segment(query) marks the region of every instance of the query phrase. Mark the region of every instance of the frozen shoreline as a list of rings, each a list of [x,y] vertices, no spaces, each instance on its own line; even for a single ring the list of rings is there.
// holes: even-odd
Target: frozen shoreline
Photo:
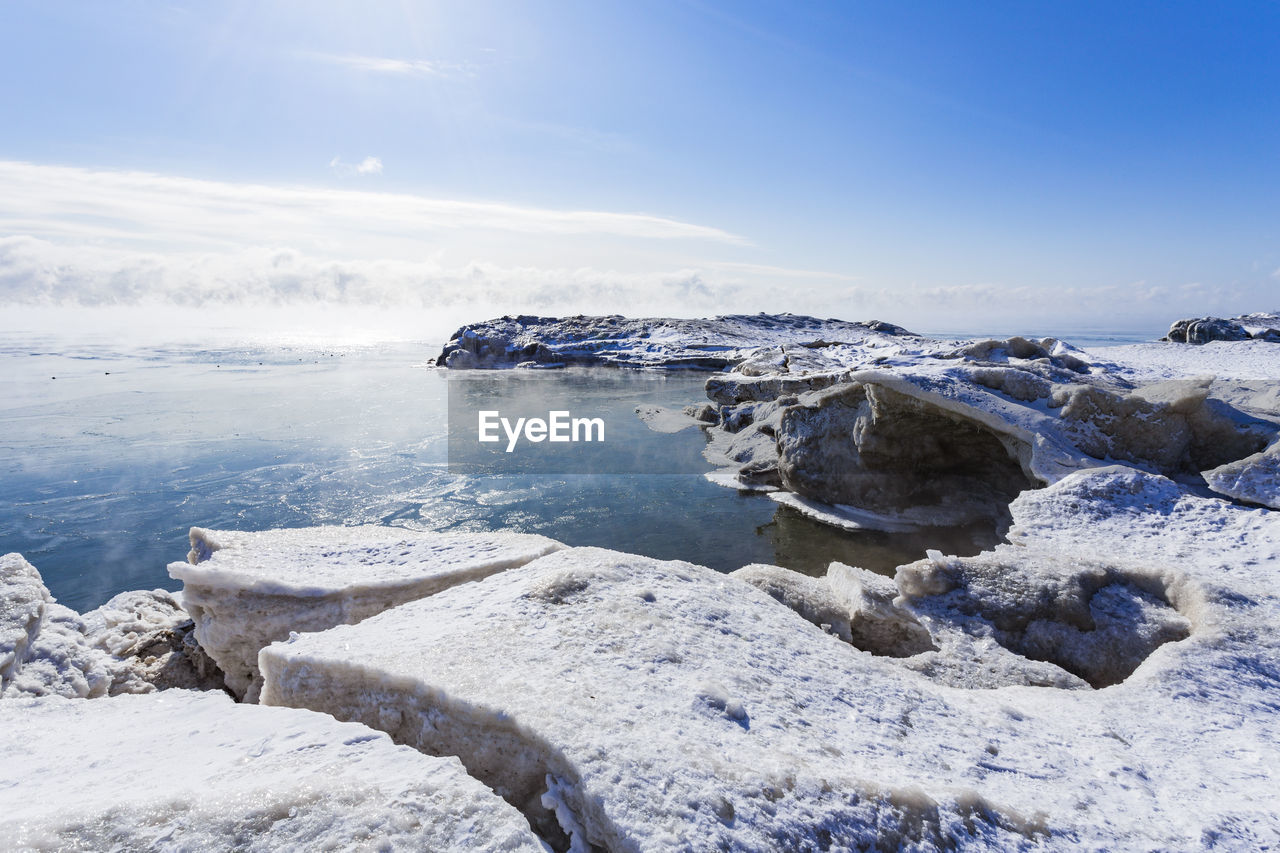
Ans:
[[[462,538],[447,552],[414,549],[385,530],[343,529],[343,549],[309,530],[248,536],[216,572],[219,612],[232,618],[245,595],[344,596],[357,576],[413,585],[453,565],[456,578],[316,626],[278,607],[271,636],[258,643],[264,705],[291,705],[361,722],[432,754],[458,756],[467,772],[507,799],[485,801],[508,843],[537,837],[557,849],[677,849],[722,843],[746,850],[891,844],[906,849],[1053,849],[1258,847],[1280,842],[1280,807],[1266,795],[1269,767],[1280,766],[1280,735],[1272,709],[1280,697],[1280,524],[1275,511],[1274,449],[1280,425],[1280,344],[1254,340],[1077,349],[1055,340],[952,341],[836,321],[788,319],[732,318],[702,322],[696,347],[680,345],[680,320],[664,336],[609,334],[534,347],[504,326],[501,346],[454,347],[476,366],[544,366],[596,357],[612,365],[702,367],[719,358],[733,371],[711,375],[699,419],[728,484],[773,489],[802,507],[847,504],[865,514],[857,523],[922,523],[1005,513],[1009,542],[973,558],[939,554],[901,567],[892,581],[835,563],[824,579],[761,566],[728,578],[690,564],[528,541],[509,557],[483,556],[495,543]],[[102,706],[103,730],[163,683],[157,673],[198,665],[189,619],[161,598],[127,598],[82,617],[53,603],[33,567],[11,554],[0,566],[0,713],[40,715],[25,746],[7,745],[16,767],[67,766],[51,749],[65,721]],[[84,829],[41,812],[37,835],[71,842]],[[307,720],[306,711],[259,707],[262,719]],[[383,808],[378,796],[349,805],[356,816]],[[475,849],[510,849],[472,833]],[[207,713],[230,723],[235,705]],[[444,825],[452,807],[432,801]],[[678,419],[648,413],[673,430]],[[318,582],[312,565],[332,567]]]

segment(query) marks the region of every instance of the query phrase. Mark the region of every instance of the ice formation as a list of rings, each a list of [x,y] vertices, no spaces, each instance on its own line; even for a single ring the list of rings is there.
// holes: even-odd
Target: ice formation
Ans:
[[[1274,514],[1193,495],[1166,478],[1119,466],[1082,470],[1012,501],[1011,542],[975,559],[936,555],[901,570],[892,589],[849,570],[860,610],[895,607],[927,627],[937,648],[900,658],[867,652],[818,627],[751,585],[695,566],[591,549],[572,549],[346,626],[272,645],[262,651],[265,703],[308,707],[366,723],[430,753],[457,754],[470,771],[524,811],[546,839],[558,825],[574,849],[847,849],[852,848],[1119,849],[1256,848],[1280,843],[1280,817],[1268,769],[1280,765],[1280,736],[1273,707],[1280,673],[1280,609],[1273,591],[1280,564],[1280,522]],[[788,593],[824,621],[840,608],[831,579],[823,592]]]
[[[543,851],[522,815],[465,773],[456,760],[426,757],[364,727],[298,710],[237,705],[223,694],[173,690],[142,696],[122,696],[88,703],[58,698],[4,700],[0,705],[0,836],[6,849],[149,850],[416,849],[420,850]]]
[[[1001,518],[1009,501],[1021,491],[1053,483],[1072,472],[1118,459],[1172,476],[1189,476],[1256,452],[1276,434],[1280,412],[1242,408],[1214,395],[1210,380],[1177,382],[1155,389],[1141,387],[1102,368],[1089,368],[1081,356],[1049,340],[1038,343],[1012,339],[983,342],[948,351],[897,353],[864,370],[866,351],[847,348],[788,362],[787,372],[733,373],[715,377],[707,383],[708,396],[718,407],[718,423],[710,428],[709,458],[734,469],[738,483],[784,490],[781,499],[825,521],[883,528],[964,524],[982,518]]]
[[[259,686],[258,651],[269,643],[288,637],[291,632],[312,631],[361,620],[391,607],[522,564],[562,547],[546,537],[508,532],[464,534],[416,532],[380,526],[306,528],[246,533],[191,528],[188,561],[169,564],[169,575],[183,582],[183,601],[195,624],[196,641],[224,672],[226,686],[237,696],[254,702]]]
[[[199,690],[221,690],[225,687],[223,673],[196,641],[193,620],[173,595],[165,590],[131,591],[118,594],[97,609],[84,614],[85,634],[90,643],[117,659],[143,681],[159,689],[180,688]]]
[[[1280,441],[1263,451],[1202,473],[1206,481],[1215,492],[1246,502],[1265,506],[1280,510]]]
[[[0,697],[43,696],[94,698],[125,692],[147,692],[152,687],[128,665],[94,645],[86,634],[86,626],[79,614],[57,603],[49,593],[36,569],[19,554],[11,553],[0,558]]]
[[[787,314],[732,315],[706,319],[628,318],[620,316],[555,318],[531,316],[505,317],[463,327],[454,334],[437,359],[437,365],[451,368],[560,367],[570,365],[597,365],[720,370],[736,364],[763,345],[828,339],[847,341],[882,340],[913,334],[897,326],[881,322],[851,322]]]

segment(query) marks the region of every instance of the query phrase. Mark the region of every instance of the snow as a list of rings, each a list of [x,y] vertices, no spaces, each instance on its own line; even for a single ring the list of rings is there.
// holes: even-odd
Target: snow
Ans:
[[[125,696],[88,702],[51,698],[0,701],[0,835],[7,849],[187,850],[380,849],[542,851],[521,815],[465,773],[456,760],[425,756],[367,728],[304,711],[236,705],[223,694],[174,690],[143,696]]]
[[[1247,375],[1280,376],[1280,347],[1259,341],[1243,342],[1250,354],[1235,359],[1236,375],[1221,379],[1190,373],[1195,361],[1179,355],[1175,368],[1144,358],[1172,347],[1183,353],[1212,353],[1220,344],[1191,347],[1167,344],[1107,349],[1105,359],[1052,339],[954,342],[911,337],[880,348],[864,344],[763,349],[730,372],[709,378],[706,393],[716,408],[716,423],[709,428],[708,459],[734,475],[715,479],[732,485],[776,489],[772,497],[830,525],[895,530],[1007,520],[1007,505],[1020,491],[1053,483],[1075,471],[1121,460],[1153,472],[1194,480],[1199,473],[1253,454],[1274,439],[1280,426],[1280,391],[1274,381],[1239,378]]]
[[[1198,346],[1164,342],[1088,348],[1087,355],[1099,362],[1109,363],[1109,369],[1116,375],[1133,381],[1150,382],[1210,375],[1220,379],[1251,380],[1275,379],[1280,373],[1280,345],[1257,341],[1215,341]]]
[[[50,596],[37,571],[19,554],[11,553],[0,557],[0,694],[19,673],[31,642],[37,634]]]
[[[260,684],[257,659],[260,648],[295,631],[311,631],[358,621],[391,607],[522,564],[563,547],[547,537],[509,532],[485,533],[423,533],[382,526],[332,526],[245,533],[191,528],[189,562],[170,563],[169,575],[183,582],[183,601],[195,624],[195,639],[224,673],[226,686],[239,697],[254,701]]]
[[[1280,766],[1280,721],[1274,711],[1280,674],[1280,516],[1190,494],[1168,479],[1122,466],[1082,470],[1012,501],[1011,542],[975,559],[936,555],[899,571],[894,600],[872,580],[865,594],[876,604],[902,608],[931,630],[936,650],[902,658],[870,654],[819,628],[749,584],[702,568],[595,549],[572,549],[346,626],[272,645],[263,651],[264,703],[308,707],[368,723],[430,752],[450,753],[542,826],[558,822],[578,846],[597,844],[615,851],[674,848],[764,850],[885,845],[904,848],[1059,849],[1252,849],[1280,843],[1280,814],[1273,769]],[[1046,638],[1069,647],[1058,662],[1031,659]],[[1073,689],[999,685],[1003,666],[1019,660],[1013,683],[1056,683]],[[1108,687],[1093,689],[1061,666],[1078,668]],[[950,656],[987,653],[994,666]],[[1107,670],[1116,653],[1129,671]]]
[[[118,594],[97,609],[84,614],[85,636],[90,643],[117,659],[139,679],[160,689],[177,688],[204,690],[220,690],[225,687],[223,674],[195,640],[193,620],[172,593],[158,589],[147,591],[128,591]]]
[[[761,315],[731,315],[705,319],[598,317],[505,317],[465,326],[455,333],[438,358],[436,364],[454,369],[588,365],[719,370],[744,360],[762,346],[788,343],[889,341],[912,333],[887,323],[860,323],[787,314]]]
[[[1235,499],[1280,510],[1280,442],[1256,454],[1202,473],[1211,490]]]
[[[122,692],[147,692],[152,687],[118,659],[94,646],[86,635],[86,626],[79,614],[57,603],[49,593],[36,569],[19,554],[13,553],[0,558],[0,697],[7,699],[20,696],[52,696],[95,698]]]

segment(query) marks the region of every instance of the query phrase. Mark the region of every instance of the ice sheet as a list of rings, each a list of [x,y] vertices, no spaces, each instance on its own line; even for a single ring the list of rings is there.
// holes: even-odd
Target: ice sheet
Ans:
[[[394,746],[386,735],[310,712],[236,705],[223,694],[173,690],[144,696],[123,696],[91,702],[51,698],[0,701],[0,836],[6,849],[147,850],[415,849],[424,850],[542,851],[521,815],[464,772],[456,760],[427,757],[407,747]]]

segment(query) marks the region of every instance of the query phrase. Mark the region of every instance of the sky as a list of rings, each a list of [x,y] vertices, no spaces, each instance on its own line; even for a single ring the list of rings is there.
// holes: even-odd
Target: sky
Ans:
[[[1275,2],[774,2],[767,0],[364,2],[7,2],[0,10],[0,329],[71,323],[121,328],[280,325],[441,340],[461,323],[509,313],[699,316],[763,311],[886,320],[920,330],[1053,332],[1069,329],[1162,329],[1179,317],[1280,309],[1280,10]]]

